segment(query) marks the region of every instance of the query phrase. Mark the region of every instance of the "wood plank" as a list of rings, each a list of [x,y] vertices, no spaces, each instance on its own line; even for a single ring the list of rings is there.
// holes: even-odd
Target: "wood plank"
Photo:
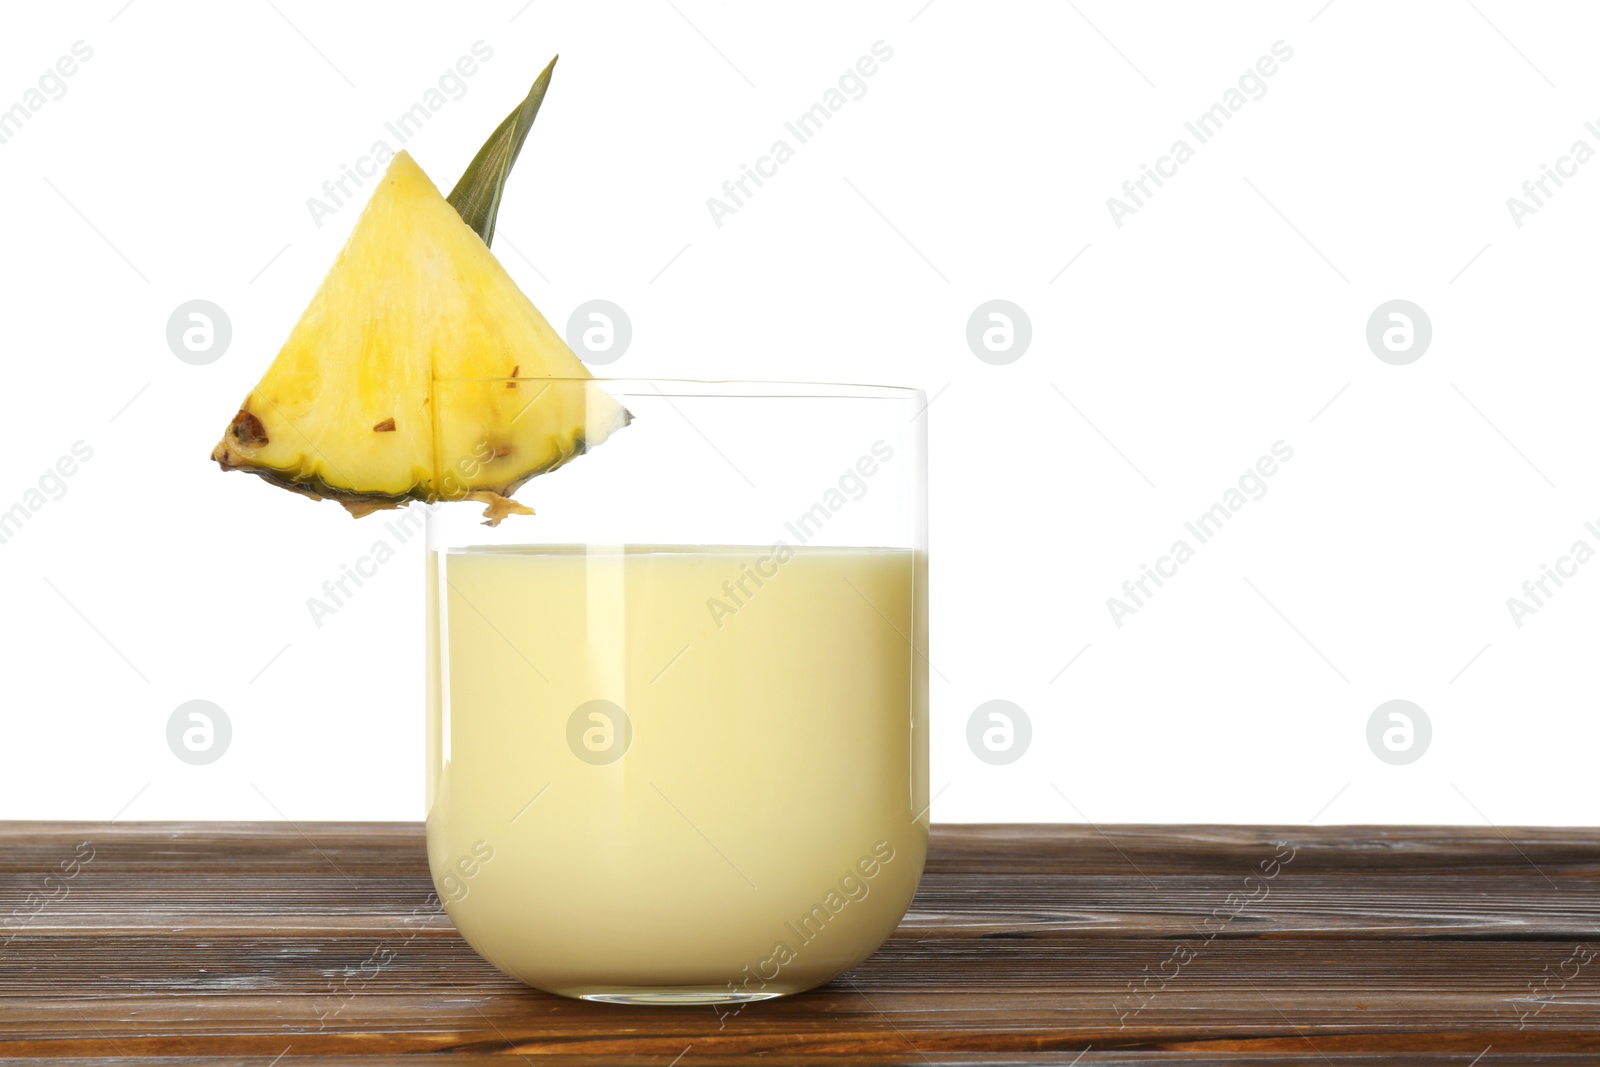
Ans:
[[[1600,1052],[1600,831],[1389,827],[935,826],[922,890],[897,934],[868,962],[817,992],[737,1010],[636,1008],[581,1003],[534,992],[498,974],[466,947],[432,899],[417,824],[0,824],[0,918],[19,923],[0,943],[0,1063],[37,1057],[301,1057],[538,1054],[553,1062],[683,1061],[992,1063],[1067,1062],[1088,1046],[1083,1062],[1374,1062],[1373,1055],[1464,1063],[1491,1047],[1492,1062],[1591,1062]],[[85,841],[94,853],[69,880],[57,869]],[[378,969],[362,966],[385,948],[394,959]]]

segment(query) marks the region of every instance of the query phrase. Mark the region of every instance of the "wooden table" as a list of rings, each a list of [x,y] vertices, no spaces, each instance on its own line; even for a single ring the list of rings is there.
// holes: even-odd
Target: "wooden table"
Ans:
[[[935,827],[923,887],[900,930],[870,961],[823,989],[719,1017],[712,1008],[621,1008],[545,996],[500,976],[463,943],[431,899],[420,827],[414,824],[0,823],[0,989],[0,1062],[38,1057],[254,1057],[286,1067],[300,1058],[463,1062],[509,1052],[556,1064],[681,1063],[1071,1063],[1134,1062],[1349,1063],[1600,1062],[1600,830],[1528,829],[991,825]]]

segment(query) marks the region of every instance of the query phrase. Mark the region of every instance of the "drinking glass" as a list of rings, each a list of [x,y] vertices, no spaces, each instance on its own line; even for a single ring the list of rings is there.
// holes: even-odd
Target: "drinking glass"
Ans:
[[[427,847],[434,884],[456,928],[485,959],[509,975],[548,992],[598,1001],[661,1004],[739,1003],[790,994],[824,983],[865,959],[892,933],[910,904],[925,861],[928,825],[926,399],[918,389],[876,386],[615,379],[552,380],[524,417],[583,409],[596,445],[516,493],[538,513],[484,525],[481,504],[459,501],[428,506]],[[479,380],[434,383],[440,413],[454,392],[512,386]],[[632,420],[604,435],[620,401]]]

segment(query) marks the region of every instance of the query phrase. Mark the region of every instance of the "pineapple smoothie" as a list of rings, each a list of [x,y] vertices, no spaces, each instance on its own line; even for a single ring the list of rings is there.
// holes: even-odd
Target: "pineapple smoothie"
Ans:
[[[805,540],[828,522],[827,539],[886,545],[926,544],[924,396],[917,390],[807,383],[599,382],[490,249],[503,194],[552,78],[553,59],[475,155],[447,196],[405,150],[394,154],[329,270],[256,384],[235,404],[210,457],[218,466],[312,501],[336,501],[355,520],[422,501],[428,509],[427,852],[434,883],[458,929],[485,958],[516,978],[548,991],[600,1000],[660,1003],[744,1002],[809,989],[864,959],[889,935],[911,902],[928,843],[926,658],[926,554],[916,549],[819,547]],[[719,421],[716,437],[788,486],[831,467],[840,450],[796,446],[825,427],[841,441],[896,438],[909,458],[865,498],[877,445],[805,513],[801,547],[525,545],[602,529],[618,539],[734,540],[767,526],[754,498],[727,499],[699,447],[712,439],[673,397]],[[542,478],[576,460],[584,481]],[[531,483],[546,516],[516,498]],[[246,516],[220,526],[222,537],[254,522]]]
[[[924,557],[907,549],[586,546],[451,549],[429,556],[430,647],[428,827],[430,865],[451,919],[474,948],[505,972],[544,990],[599,999],[670,1002],[759,999],[810,988],[864,959],[894,930],[915,890],[927,850],[926,663],[908,642],[922,632]],[[461,880],[461,857],[493,855]]]

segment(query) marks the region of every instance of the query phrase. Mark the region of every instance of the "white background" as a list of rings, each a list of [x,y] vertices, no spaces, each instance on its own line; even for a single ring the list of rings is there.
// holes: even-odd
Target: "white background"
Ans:
[[[305,203],[481,39],[494,55],[407,148],[445,189],[553,52],[563,57],[506,201],[495,251],[553,323],[596,296],[628,310],[635,341],[610,374],[887,382],[930,392],[933,606],[935,820],[1569,823],[1600,822],[1594,680],[1600,564],[1585,567],[1518,629],[1505,603],[1598,520],[1593,319],[1600,162],[1590,163],[1518,228],[1505,202],[1600,119],[1596,13],[1579,4],[1439,3],[1063,4],[931,3],[740,5],[692,0],[597,4],[318,5],[295,0],[218,5],[109,1],[12,9],[0,44],[0,108],[12,105],[80,39],[94,55],[0,152],[5,373],[1,510],[81,439],[94,455],[0,552],[5,686],[0,818],[418,818],[422,815],[421,562],[418,540],[319,631],[304,602],[372,541],[371,527],[215,468],[208,451],[297,318],[356,218],[356,205],[315,226]],[[1138,613],[1115,626],[1105,602],[1280,439],[1294,459]],[[881,39],[894,58],[736,214],[715,225],[705,203]],[[1294,56],[1139,212],[1115,226],[1105,202],[1176,139],[1279,40]],[[209,367],[180,363],[164,341],[171,310],[194,297],[216,301],[233,320],[232,348]],[[965,747],[967,716],[995,698],[1017,702],[1033,721],[1033,747],[1010,767],[988,767]],[[191,768],[166,749],[167,716],[195,697],[226,708],[235,736],[222,761]],[[1032,347],[1006,367],[980,362],[964,340],[968,315],[992,297],[1016,301],[1032,318]],[[1433,722],[1432,746],[1412,765],[1388,766],[1367,749],[1367,717],[1392,698],[1415,700]],[[1388,366],[1366,347],[1368,315],[1396,297],[1426,309],[1435,338],[1415,364]]]

